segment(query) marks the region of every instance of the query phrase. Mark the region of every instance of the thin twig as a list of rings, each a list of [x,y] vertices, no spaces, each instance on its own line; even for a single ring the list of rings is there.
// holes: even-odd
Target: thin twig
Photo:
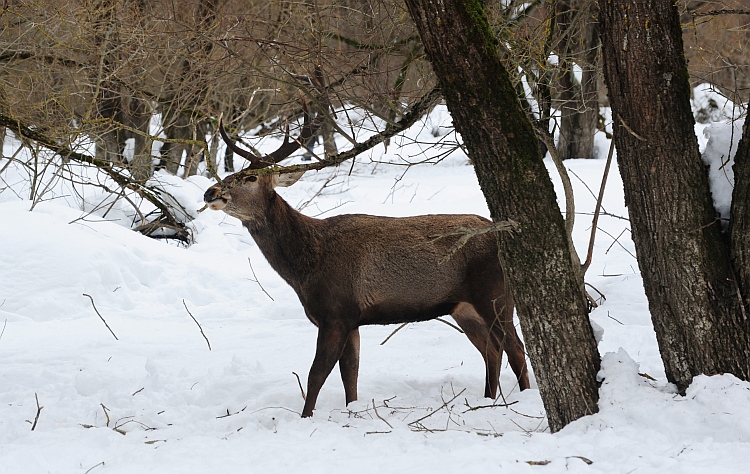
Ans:
[[[610,315],[609,310],[607,314],[608,318],[609,318],[615,321],[621,325],[625,325],[622,322],[615,318]]]
[[[337,174],[333,174],[325,180],[323,184],[309,199],[305,201],[297,207],[297,211],[300,212],[310,205],[315,199],[321,195],[324,190],[328,187],[331,182],[337,178]]]
[[[253,274],[254,279],[250,279],[255,282],[256,282],[264,293],[273,301],[275,301],[271,295],[267,292],[260,282],[255,272],[254,271],[250,258],[248,256],[248,262],[250,267]]]
[[[39,404],[38,394],[35,391],[35,397],[37,409],[36,414],[30,431],[34,431],[37,425],[40,415],[41,411],[44,407]]]
[[[465,333],[461,328],[454,324],[450,322],[439,317],[435,319],[435,320],[447,325],[451,327],[460,333],[463,334]]]
[[[398,327],[384,340],[380,343],[381,346],[388,342],[388,340],[392,337],[399,331],[409,324],[409,322],[405,322]]]
[[[508,407],[512,405],[519,403],[517,400],[509,403],[495,403],[488,405],[471,406],[465,398],[465,404],[468,408],[464,413],[481,409],[489,408]]]
[[[599,290],[594,286],[589,283],[586,282],[585,285],[591,288],[599,294],[602,301],[602,302],[606,300],[606,296]]]
[[[99,312],[94,303],[94,302],[93,298],[89,295],[87,294],[83,294],[83,296],[87,297],[91,300],[92,306],[96,313],[103,322],[107,328],[116,340],[120,340],[118,338],[108,324],[101,314]]]
[[[188,308],[184,299],[183,300],[183,304],[186,310],[190,316],[198,326],[203,337],[206,340],[209,350],[211,350],[211,345],[209,340],[205,334],[201,325],[200,324],[192,314]]]
[[[235,415],[236,415],[246,410],[247,406],[245,406],[245,407],[238,411],[234,413],[230,413],[228,409],[226,410],[226,414],[219,416],[215,417],[218,419],[220,419]]]
[[[303,400],[306,401],[306,395],[301,382],[299,375],[295,372],[293,370],[292,374],[296,377],[301,393]]]
[[[428,414],[416,420],[409,423],[410,426],[419,423],[429,417],[430,417],[444,408],[445,408],[463,393],[466,389],[464,388],[457,394],[449,400],[444,402],[440,407],[434,410]]]
[[[615,141],[612,139],[603,176],[592,222],[592,227],[586,260],[582,266],[582,272],[585,274],[592,261],[593,250],[598,222],[599,217],[602,206],[603,197],[605,189],[615,147]]]
[[[110,421],[111,421],[108,413],[109,409],[102,403],[100,403],[100,405],[102,408],[106,418],[106,426],[109,427]]]
[[[104,466],[105,464],[105,462],[103,461],[96,464],[87,470],[84,474],[88,474],[94,469],[100,466]]]
[[[625,251],[635,259],[638,258],[623,245],[619,242],[619,238],[629,229],[625,228],[621,232],[616,238],[610,233],[603,229],[599,229],[609,236],[614,239],[611,245],[606,249],[605,254],[609,252],[616,242],[624,251]]]
[[[5,319],[3,327],[1,332],[0,330],[0,340],[1,340],[4,334],[5,328],[6,330],[7,323],[7,319]]]
[[[376,416],[385,423],[392,429],[393,429],[393,426],[378,413],[374,398],[373,400],[372,398],[373,408]]]

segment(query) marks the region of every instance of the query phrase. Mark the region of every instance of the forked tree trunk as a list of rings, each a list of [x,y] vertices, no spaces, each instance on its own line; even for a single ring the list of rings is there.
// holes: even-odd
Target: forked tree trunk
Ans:
[[[700,157],[689,99],[690,90],[677,8],[672,0],[609,0],[600,4],[600,26],[605,64],[604,70],[614,117],[614,136],[638,260],[667,378],[683,392],[695,375],[729,372],[747,380],[750,345],[748,324],[731,267],[725,239],[712,204],[706,171]]]
[[[506,69],[502,65],[480,0],[407,0],[406,4],[416,24],[457,129],[461,134],[475,165],[476,173],[494,220],[511,219],[519,223],[521,229],[515,234],[500,234],[500,254],[510,281],[528,351],[552,431],[557,431],[573,420],[597,411],[598,392],[596,380],[600,359],[588,319],[580,269],[574,265],[552,184],[537,147],[537,140],[529,120],[523,111]]]

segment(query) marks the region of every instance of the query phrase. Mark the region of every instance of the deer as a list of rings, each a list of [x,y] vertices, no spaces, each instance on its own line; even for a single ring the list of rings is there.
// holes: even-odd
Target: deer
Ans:
[[[307,379],[307,394],[301,416],[311,417],[324,382],[338,363],[347,405],[357,399],[361,326],[419,322],[450,315],[483,357],[485,365],[484,396],[494,399],[498,390],[502,353],[506,353],[521,390],[530,388],[524,348],[513,322],[514,305],[498,256],[497,236],[492,232],[478,233],[456,248],[462,233],[455,229],[487,229],[493,222],[477,215],[426,215],[396,218],[357,214],[344,214],[322,219],[309,217],[297,211],[278,195],[274,188],[293,185],[304,172],[288,173],[273,172],[275,165],[309,142],[318,128],[304,105],[304,122],[298,137],[290,140],[288,125],[283,144],[269,155],[258,156],[237,146],[228,136],[221,122],[218,130],[230,150],[249,161],[247,168],[228,176],[205,191],[204,200],[208,208],[223,212],[240,220],[270,265],[295,291],[307,317],[318,329],[315,354]]]

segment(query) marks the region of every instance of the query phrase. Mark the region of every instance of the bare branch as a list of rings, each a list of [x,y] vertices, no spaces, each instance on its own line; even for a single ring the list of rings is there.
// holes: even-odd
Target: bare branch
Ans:
[[[251,260],[248,256],[248,262],[250,267],[253,274],[254,279],[250,279],[255,282],[256,282],[264,293],[273,301],[275,301],[271,295],[267,292],[260,282],[257,276],[254,271],[251,261]]]
[[[611,142],[607,160],[603,176],[600,187],[600,189],[592,222],[592,227],[586,260],[582,266],[582,270],[584,275],[591,263],[596,232],[598,224],[598,220],[602,206],[603,197],[615,147],[614,138]]]
[[[35,392],[35,397],[37,409],[36,414],[30,431],[34,431],[37,425],[40,415],[41,411],[44,407],[39,404],[38,394],[36,393]]]
[[[372,399],[373,406],[373,410],[374,410],[376,416],[392,429],[393,429],[393,426],[378,413],[376,404],[374,399]]]
[[[306,397],[304,389],[303,389],[301,381],[299,376],[296,372],[292,372],[293,375],[295,376],[299,386],[303,400],[306,400]]]
[[[204,332],[202,327],[195,317],[192,314],[188,308],[186,303],[184,299],[183,300],[183,304],[186,310],[190,316],[198,326],[203,337],[206,340],[209,350],[211,350],[211,347],[210,342]]]
[[[442,98],[439,88],[435,88],[413,105],[411,110],[393,125],[389,125],[381,132],[360,143],[348,150],[315,163],[280,167],[270,167],[258,170],[246,170],[236,173],[239,179],[248,175],[258,175],[272,173],[278,174],[295,173],[300,171],[319,170],[324,168],[338,165],[347,160],[351,159],[409,128],[426,113],[439,103]]]
[[[86,294],[82,295],[85,296],[89,298],[92,304],[92,306],[96,313],[103,322],[107,328],[116,340],[120,340],[118,338],[108,324],[101,314],[99,312],[94,303],[93,299],[90,295]]]

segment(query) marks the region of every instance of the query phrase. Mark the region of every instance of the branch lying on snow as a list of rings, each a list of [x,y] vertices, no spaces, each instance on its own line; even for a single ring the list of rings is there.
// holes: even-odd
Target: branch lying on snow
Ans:
[[[183,304],[186,310],[189,315],[198,326],[203,337],[207,343],[209,351],[211,351],[211,345],[209,340],[204,332],[202,327],[201,325],[193,315],[190,311],[184,299],[182,300]]]
[[[413,421],[408,424],[410,428],[415,429],[421,430],[423,426],[421,422],[437,413],[438,412],[446,408],[456,399],[463,394],[466,389],[464,387],[459,393],[455,395],[448,401],[444,401],[442,405],[436,409],[435,409],[426,415],[418,419]]]
[[[53,139],[33,129],[16,119],[0,112],[0,126],[8,128],[18,136],[38,143],[63,158],[82,163],[91,164],[106,174],[122,188],[131,190],[154,205],[161,213],[161,218],[156,220],[164,223],[168,227],[174,229],[182,229],[181,225],[174,217],[168,205],[160,198],[159,194],[169,194],[164,191],[138,182],[123,173],[123,169],[108,161],[99,159],[75,151]],[[153,226],[146,226],[138,227],[154,231]],[[186,214],[185,209],[180,210]]]
[[[34,420],[32,424],[31,431],[34,431],[37,425],[40,415],[41,411],[44,407],[39,404],[38,394],[36,393],[35,392],[35,397],[37,409],[36,414]]]
[[[107,328],[116,340],[120,340],[118,338],[108,324],[101,314],[99,312],[94,303],[93,299],[90,295],[86,294],[82,295],[89,298],[96,313],[103,322]]]

